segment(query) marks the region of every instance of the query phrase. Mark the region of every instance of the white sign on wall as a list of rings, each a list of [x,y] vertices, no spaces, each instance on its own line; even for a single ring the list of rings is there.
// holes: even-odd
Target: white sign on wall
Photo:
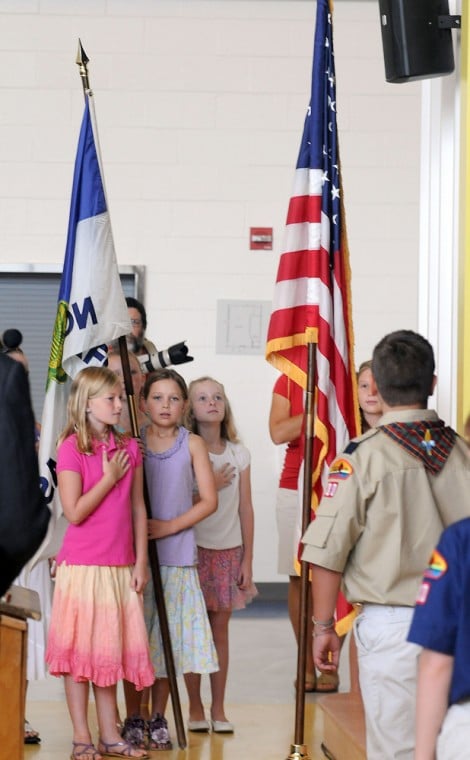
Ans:
[[[218,300],[217,307],[216,354],[241,354],[264,355],[269,321],[273,304],[269,301]]]

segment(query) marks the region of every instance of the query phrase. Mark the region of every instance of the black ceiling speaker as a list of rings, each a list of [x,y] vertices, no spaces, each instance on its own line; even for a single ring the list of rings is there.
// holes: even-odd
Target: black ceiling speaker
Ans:
[[[385,74],[387,82],[402,82],[451,74],[454,69],[454,60],[451,27],[458,27],[460,19],[449,15],[448,0],[379,0],[380,17],[385,67]]]

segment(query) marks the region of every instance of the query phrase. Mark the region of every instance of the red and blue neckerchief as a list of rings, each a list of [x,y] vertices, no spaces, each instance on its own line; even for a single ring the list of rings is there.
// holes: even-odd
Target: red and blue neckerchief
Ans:
[[[396,422],[381,426],[379,429],[421,461],[427,470],[436,475],[442,470],[453,448],[456,438],[456,432],[441,420],[419,420],[408,422]]]

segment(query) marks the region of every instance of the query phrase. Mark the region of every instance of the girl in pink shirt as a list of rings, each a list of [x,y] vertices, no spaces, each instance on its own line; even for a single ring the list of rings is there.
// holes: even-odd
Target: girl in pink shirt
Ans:
[[[72,384],[68,407],[68,424],[60,438],[57,459],[58,488],[64,513],[69,523],[57,560],[56,582],[46,658],[51,674],[64,677],[66,698],[73,726],[73,743],[72,760],[101,760],[102,755],[147,758],[147,753],[121,740],[116,721],[116,683],[125,678],[141,689],[153,683],[154,677],[143,613],[142,593],[147,581],[147,524],[143,490],[142,459],[136,440],[116,432],[122,407],[120,381],[110,369],[90,366],[79,373]],[[93,743],[87,717],[89,682],[93,685],[99,729],[98,750]]]

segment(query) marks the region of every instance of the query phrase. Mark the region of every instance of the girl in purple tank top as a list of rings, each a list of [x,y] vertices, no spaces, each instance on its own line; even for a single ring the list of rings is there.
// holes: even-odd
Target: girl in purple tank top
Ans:
[[[158,554],[176,673],[185,675],[192,673],[208,674],[218,670],[218,662],[204,600],[199,583],[197,568],[197,549],[193,529],[194,525],[217,509],[217,497],[214,476],[204,441],[181,426],[188,395],[184,379],[172,369],[162,369],[148,374],[144,387],[144,404],[149,423],[142,431],[142,439],[145,445],[144,465],[152,517],[148,522],[148,539],[157,539]],[[152,584],[150,583],[144,596],[145,615],[156,679],[151,691],[151,718],[148,724],[148,747],[155,750],[172,749],[164,714],[169,694],[169,685],[163,653],[163,646]],[[205,716],[192,713],[190,704],[190,721],[199,720]],[[193,505],[194,478],[197,485],[198,497]]]

